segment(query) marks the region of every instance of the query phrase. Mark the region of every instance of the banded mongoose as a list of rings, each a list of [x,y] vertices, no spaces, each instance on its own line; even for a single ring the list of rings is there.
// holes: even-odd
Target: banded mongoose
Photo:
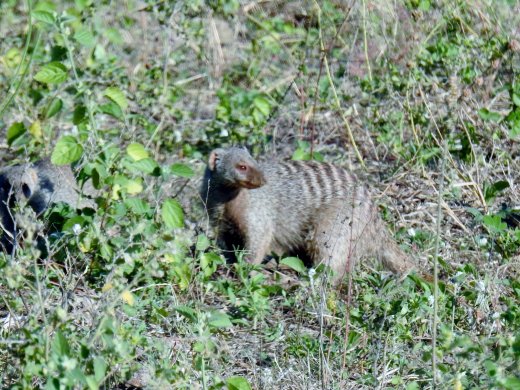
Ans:
[[[18,230],[16,226],[16,217],[14,213],[15,204],[28,204],[38,216],[53,204],[60,202],[64,202],[75,208],[94,207],[94,201],[81,197],[79,188],[70,166],[57,166],[52,164],[50,160],[45,159],[38,162],[12,166],[6,168],[0,171],[0,242],[1,250],[11,254],[16,246]]]
[[[245,249],[247,260],[255,264],[261,263],[265,256],[273,252],[279,255],[283,253],[305,253],[315,266],[322,262],[331,267],[334,272],[333,283],[337,284],[348,270],[363,256],[377,257],[393,273],[404,274],[414,269],[414,262],[399,247],[390,235],[367,189],[354,176],[344,169],[331,164],[311,161],[297,161],[257,163],[245,148],[232,147],[227,149],[217,149],[211,152],[200,193],[209,214],[211,224],[217,228],[218,245],[232,251],[237,245]]]

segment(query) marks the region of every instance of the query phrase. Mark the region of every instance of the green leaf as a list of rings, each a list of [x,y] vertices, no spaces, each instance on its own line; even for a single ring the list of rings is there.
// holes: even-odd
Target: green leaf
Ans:
[[[509,132],[511,138],[515,138],[520,136],[520,120],[515,120],[517,121],[510,121],[509,124],[510,131]]]
[[[420,0],[419,2],[418,9],[425,12],[430,10],[431,2],[428,0]]]
[[[67,378],[70,382],[78,384],[85,384],[86,382],[86,378],[82,371],[82,370],[77,367],[76,367],[71,370],[70,369],[67,365],[68,364],[77,364],[74,359],[69,359],[68,361],[66,360],[62,363],[64,367],[66,373],[65,374],[65,378]]]
[[[74,110],[73,115],[72,121],[74,125],[78,125],[87,120],[87,116],[86,107],[82,105],[78,105],[80,106],[76,106]]]
[[[31,16],[35,19],[44,23],[54,25],[56,21],[55,16],[50,12],[40,10],[36,10],[31,13]]]
[[[58,98],[54,98],[50,103],[46,110],[44,114],[44,116],[46,119],[50,118],[55,115],[62,109],[63,105],[63,104],[62,100]]]
[[[99,356],[95,358],[93,363],[94,371],[95,378],[98,383],[101,383],[106,373],[107,365],[104,359],[103,358]]]
[[[83,28],[82,28],[75,32],[74,37],[75,40],[82,45],[86,47],[93,47],[95,44],[95,39],[92,33],[89,29]]]
[[[56,11],[56,6],[52,1],[48,0],[39,0],[34,6],[34,10],[39,11],[45,11],[50,12],[52,13]]]
[[[67,24],[77,20],[76,16],[69,14],[65,13],[61,13],[59,21],[63,24]]]
[[[222,261],[221,257],[217,254],[213,252],[206,252],[201,255],[200,260],[201,268],[203,271],[205,276],[208,277],[212,275],[216,270],[217,269],[217,265],[222,263]]]
[[[83,148],[77,141],[74,136],[62,136],[58,141],[52,153],[51,158],[51,162],[56,165],[64,165],[69,164],[78,160],[82,156],[83,152]]]
[[[174,175],[187,178],[190,178],[194,176],[194,172],[192,168],[184,164],[178,163],[174,163],[170,168],[171,171]]]
[[[220,311],[216,311],[212,312],[208,320],[208,325],[212,328],[221,329],[225,328],[229,328],[233,326],[230,319],[228,315]]]
[[[512,96],[512,100],[515,106],[520,107],[520,94],[516,93],[513,93]]]
[[[127,193],[131,195],[135,195],[140,193],[143,191],[143,187],[142,182],[140,179],[129,179],[126,184],[126,189]]]
[[[184,226],[184,214],[182,208],[179,203],[175,200],[171,199],[166,199],[163,204],[161,212],[162,218],[164,222],[169,229],[180,228]]]
[[[254,120],[254,123],[259,124],[263,122],[265,118],[265,116],[256,108],[255,107],[252,111],[252,116]]]
[[[486,108],[483,108],[478,111],[479,115],[483,120],[496,122],[500,121],[500,120],[502,117],[499,113],[490,111]]]
[[[107,54],[105,49],[103,45],[97,43],[94,49],[94,56],[95,60],[103,62],[104,61],[107,59]]]
[[[508,188],[509,188],[509,183],[506,181],[502,180],[496,182],[491,185],[487,186],[485,186],[484,191],[484,197],[487,204],[491,203],[496,197],[499,193]]]
[[[501,233],[507,229],[507,224],[503,222],[499,215],[487,215],[483,217],[483,222],[486,227],[490,232],[491,233],[497,233],[497,234]]]
[[[135,161],[139,161],[143,159],[145,159],[149,157],[149,155],[145,148],[142,144],[138,143],[131,143],[127,148],[126,150],[129,157],[130,157]]]
[[[39,82],[47,84],[59,84],[64,82],[67,78],[67,69],[64,65],[59,62],[52,62],[43,66],[41,70],[34,76],[34,79]]]
[[[89,375],[90,376],[86,376],[85,380],[89,390],[98,390],[99,388],[100,387],[98,382],[93,376]]]
[[[9,146],[11,146],[13,142],[24,134],[27,130],[25,126],[22,122],[15,122],[8,128],[7,133],[7,142]]]
[[[261,96],[256,96],[253,101],[253,105],[266,117],[268,116],[271,110],[271,105],[269,102],[265,97]]]
[[[196,249],[198,251],[203,251],[207,249],[210,245],[210,242],[208,238],[205,234],[200,234],[197,236]]]
[[[53,352],[60,357],[67,356],[69,355],[70,347],[66,339],[59,329],[56,333],[51,346]]]
[[[62,232],[72,231],[75,224],[82,226],[84,225],[86,221],[85,220],[82,216],[76,215],[65,222],[62,227]]]
[[[125,95],[119,88],[115,87],[109,87],[104,91],[104,95],[114,102],[115,103],[124,111],[128,106],[128,102]]]
[[[44,389],[45,390],[60,390],[60,386],[59,379],[57,378],[53,378],[52,376],[48,376],[46,382]]]
[[[503,381],[503,385],[506,390],[520,390],[520,377],[510,376]]]
[[[112,43],[119,45],[123,43],[124,41],[121,35],[119,30],[115,28],[109,28],[105,30],[104,34],[107,39]]]
[[[161,171],[159,166],[156,161],[151,158],[146,158],[138,161],[124,161],[125,168],[130,170],[134,172],[137,170],[144,173],[156,176],[159,176]]]
[[[123,111],[121,109],[115,102],[111,101],[110,102],[99,106],[100,111],[117,119],[121,121],[123,121],[124,117]]]
[[[176,282],[181,290],[186,290],[190,287],[190,283],[192,276],[192,270],[190,266],[186,263],[181,264],[177,263],[177,264],[173,266],[173,270],[176,277]]]
[[[471,214],[472,214],[476,221],[482,221],[483,217],[483,216],[480,210],[477,209],[472,207],[469,207],[465,209],[467,211]]]
[[[306,161],[311,159],[310,153],[300,148],[299,148],[297,149],[296,149],[292,156],[292,160],[299,161]]]
[[[285,265],[301,274],[306,274],[308,271],[304,264],[302,260],[296,257],[289,257],[282,259],[279,264]]]
[[[29,128],[29,132],[33,137],[37,139],[41,139],[43,138],[43,134],[42,130],[41,123],[39,120],[37,120],[33,122]]]
[[[407,384],[406,389],[407,390],[419,390],[420,388],[417,382],[411,382]]]
[[[197,319],[197,315],[196,311],[191,308],[187,306],[176,306],[172,309],[182,315],[186,318],[192,322],[195,322]]]
[[[125,200],[125,205],[131,209],[135,214],[139,215],[143,215],[147,214],[150,210],[150,208],[147,202],[146,203],[143,199],[135,198],[129,198]]]
[[[228,388],[228,390],[251,390],[251,386],[250,385],[246,379],[242,377],[234,376],[236,377],[231,377],[227,379],[226,383]]]

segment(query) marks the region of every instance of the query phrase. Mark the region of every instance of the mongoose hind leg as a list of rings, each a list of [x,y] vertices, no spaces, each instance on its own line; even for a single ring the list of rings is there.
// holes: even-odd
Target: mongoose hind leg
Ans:
[[[367,244],[367,237],[371,228],[372,218],[366,207],[362,204],[349,204],[348,200],[341,199],[333,201],[320,212],[319,219],[315,224],[315,229],[314,236],[310,243],[315,265],[322,262],[331,268],[333,272],[332,283],[336,284],[340,283],[345,274],[353,269],[353,267],[362,255],[367,254],[373,254],[373,252]]]
[[[374,257],[381,262],[388,269],[396,274],[406,274],[414,268],[414,263],[407,254],[403,252],[391,236],[379,215],[375,206],[370,202],[358,202],[352,205],[343,200],[334,200],[320,214],[320,218],[317,222],[314,237],[311,242],[315,263],[322,261],[334,271],[333,284],[339,284],[346,273],[352,270],[356,263],[363,257]]]

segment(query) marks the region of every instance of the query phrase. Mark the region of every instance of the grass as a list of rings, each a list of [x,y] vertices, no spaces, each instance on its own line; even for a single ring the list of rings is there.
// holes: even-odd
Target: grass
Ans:
[[[45,221],[22,209],[20,222],[27,238],[14,258],[0,254],[0,388],[116,388],[124,383],[152,388],[305,389],[441,388],[520,389],[519,171],[520,104],[518,6],[515,1],[439,1],[284,2],[192,1],[166,2],[32,1],[0,3],[0,97],[1,159],[5,165],[50,156],[57,163],[72,163],[80,181],[90,180],[98,191],[96,210],[78,212],[59,205],[54,209],[64,223],[51,237],[50,256],[41,260],[29,237],[42,229]],[[356,173],[370,187],[398,241],[429,270],[438,259],[438,288],[414,275],[401,280],[370,264],[359,264],[349,283],[339,288],[323,288],[307,269],[289,274],[297,283],[290,287],[260,272],[251,277],[248,263],[226,264],[215,243],[197,192],[206,157],[213,147],[242,143],[261,159],[312,158],[336,163]]]

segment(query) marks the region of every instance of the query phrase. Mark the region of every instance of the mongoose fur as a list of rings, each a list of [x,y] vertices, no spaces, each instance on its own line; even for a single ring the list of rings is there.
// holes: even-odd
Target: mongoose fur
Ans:
[[[344,169],[331,164],[308,161],[297,161],[257,163],[246,149],[234,147],[227,149],[217,149],[211,152],[200,193],[209,214],[211,224],[217,228],[219,245],[226,249],[231,250],[238,245],[246,250],[248,261],[259,265],[267,254],[297,253],[306,255],[315,267],[322,262],[331,267],[334,272],[333,282],[337,284],[348,270],[362,257],[375,257],[394,273],[405,274],[415,268],[414,263],[399,247],[390,235],[375,206],[368,191],[354,176]]]
[[[12,166],[6,168],[0,171],[0,233],[0,249],[11,254],[16,245],[17,236],[16,220],[13,209],[16,204],[28,204],[38,216],[53,204],[60,202],[64,202],[75,208],[94,207],[94,202],[89,199],[80,197],[80,191],[73,173],[69,166],[55,166],[47,158],[38,162]]]

